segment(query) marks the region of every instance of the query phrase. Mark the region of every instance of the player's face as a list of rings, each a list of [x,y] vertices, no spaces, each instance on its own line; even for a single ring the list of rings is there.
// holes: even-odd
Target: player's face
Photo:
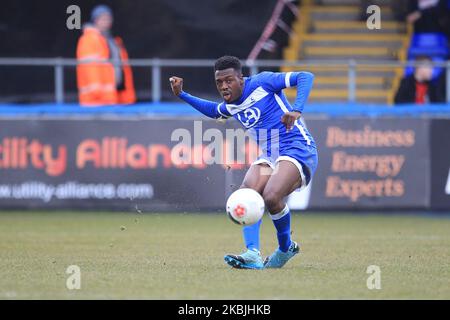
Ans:
[[[219,92],[223,98],[225,102],[229,103],[238,99],[241,97],[243,89],[243,82],[244,84],[242,73],[233,69],[233,68],[222,70],[217,70],[215,73],[215,79],[217,88]]]

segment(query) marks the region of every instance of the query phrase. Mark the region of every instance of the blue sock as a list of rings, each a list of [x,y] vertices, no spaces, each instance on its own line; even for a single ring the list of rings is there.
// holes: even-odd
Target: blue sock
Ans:
[[[243,235],[245,244],[248,249],[251,249],[260,251],[260,227],[262,222],[261,218],[258,222],[252,225],[243,227]]]
[[[279,245],[279,249],[283,252],[287,252],[291,244],[291,232],[290,223],[291,217],[289,207],[286,205],[284,209],[280,212],[276,214],[270,215],[277,231],[277,236]]]

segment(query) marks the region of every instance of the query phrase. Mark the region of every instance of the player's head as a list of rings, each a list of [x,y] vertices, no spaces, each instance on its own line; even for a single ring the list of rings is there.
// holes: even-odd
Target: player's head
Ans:
[[[113,20],[113,14],[111,8],[105,5],[98,5],[92,10],[91,15],[91,22],[102,32],[107,32],[112,28]]]
[[[214,67],[215,75],[215,80],[217,88],[219,92],[223,98],[227,103],[234,101],[240,98],[242,94],[244,82],[242,72],[242,68],[241,63],[239,59],[233,56],[223,56],[216,60]]]

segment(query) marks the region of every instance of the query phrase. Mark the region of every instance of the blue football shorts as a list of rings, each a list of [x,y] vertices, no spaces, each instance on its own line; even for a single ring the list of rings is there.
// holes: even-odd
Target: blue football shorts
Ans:
[[[270,152],[267,152],[257,158],[251,165],[265,164],[269,165],[272,169],[276,169],[276,164],[280,161],[289,161],[295,165],[299,171],[302,183],[299,189],[302,190],[310,183],[317,167],[318,161],[318,154],[315,146],[307,145],[300,143],[290,143],[286,144],[280,144],[279,148]]]

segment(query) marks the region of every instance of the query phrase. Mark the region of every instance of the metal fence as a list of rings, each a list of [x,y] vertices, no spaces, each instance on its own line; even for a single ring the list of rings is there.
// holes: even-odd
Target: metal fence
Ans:
[[[338,67],[347,69],[348,85],[348,102],[356,102],[357,69],[360,67],[369,67],[373,68],[382,67],[387,67],[392,69],[409,67],[418,65],[419,63],[412,61],[404,62],[392,61],[388,60],[384,61],[379,60],[375,61],[349,60],[319,61],[295,61],[273,60],[250,60],[244,61],[243,66],[249,68],[251,76],[267,68],[274,68],[289,67],[297,69],[308,68],[317,66],[323,68],[334,68]],[[79,61],[75,59],[65,58],[0,58],[0,66],[32,66],[49,67],[54,69],[54,88],[55,102],[59,104],[64,103],[64,73],[65,67],[73,67],[80,64],[95,63],[103,64],[108,63],[114,64],[114,61],[104,60],[95,60]],[[155,58],[151,59],[132,59],[127,62],[131,67],[140,67],[149,68],[149,72],[152,80],[151,84],[152,102],[161,102],[161,69],[167,67],[210,68],[214,65],[214,60],[202,59],[195,60],[191,59],[162,59]],[[447,102],[450,103],[450,61],[442,62],[434,62],[434,66],[446,69],[446,94]]]

